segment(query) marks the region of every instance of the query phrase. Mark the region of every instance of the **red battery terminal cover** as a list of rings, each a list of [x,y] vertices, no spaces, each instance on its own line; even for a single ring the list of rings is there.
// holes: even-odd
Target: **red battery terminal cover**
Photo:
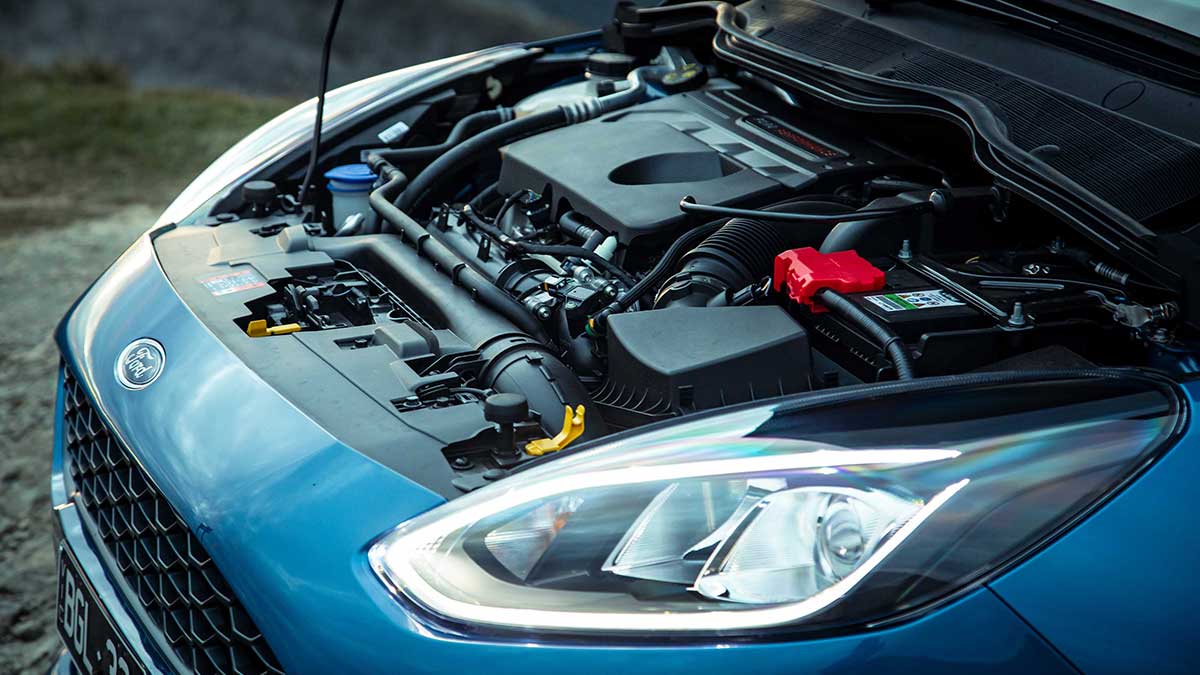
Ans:
[[[775,258],[772,286],[777,293],[786,287],[788,296],[794,301],[809,306],[814,313],[828,311],[824,307],[814,303],[813,298],[818,291],[826,287],[842,293],[850,293],[879,290],[885,286],[885,273],[851,250],[822,253],[810,247],[787,250]]]

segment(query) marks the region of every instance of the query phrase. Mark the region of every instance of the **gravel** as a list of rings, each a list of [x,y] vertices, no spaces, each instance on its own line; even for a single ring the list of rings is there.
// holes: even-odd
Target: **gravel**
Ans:
[[[158,209],[145,205],[131,205],[105,217],[47,229],[0,232],[0,319],[5,323],[0,331],[0,600],[0,673],[44,673],[59,646],[54,627],[55,581],[55,555],[48,490],[53,432],[54,393],[58,359],[52,331],[73,301],[157,216]]]
[[[54,627],[55,554],[48,492],[58,354],[51,334],[73,300],[157,217],[158,207],[142,204],[120,206],[109,216],[42,228],[30,224],[50,223],[86,204],[97,212],[126,198],[100,188],[85,201],[34,185],[11,194],[0,187],[0,235],[0,505],[0,673],[44,673],[59,646]],[[320,41],[330,3],[326,0],[299,0],[286,6],[266,0],[216,0],[212,2],[121,0],[102,3],[86,0],[38,3],[0,1],[0,58],[26,63],[97,62],[122,66],[138,89],[200,87],[262,95],[309,96],[315,80]],[[612,0],[515,0],[505,4],[482,0],[445,0],[439,3],[401,3],[367,0],[348,4],[335,51],[332,79],[336,84],[377,72],[506,41],[564,34],[599,24],[611,12]],[[16,171],[28,173],[28,160],[48,151],[68,125],[55,116],[36,122],[51,125],[53,143],[22,131],[6,150]],[[65,111],[80,116],[76,122],[97,125],[104,140],[121,145],[112,132],[114,115],[135,111],[148,104],[134,96],[100,110]],[[76,175],[96,158],[74,156],[49,175]],[[138,186],[147,180],[147,170],[113,179]],[[124,153],[133,169],[144,168],[128,147],[103,151]],[[0,160],[5,185],[19,185],[20,173],[6,172]],[[34,214],[12,227],[14,208]],[[151,189],[135,199],[153,202],[164,196]],[[176,122],[199,134],[185,119]],[[190,177],[188,168],[173,173]]]

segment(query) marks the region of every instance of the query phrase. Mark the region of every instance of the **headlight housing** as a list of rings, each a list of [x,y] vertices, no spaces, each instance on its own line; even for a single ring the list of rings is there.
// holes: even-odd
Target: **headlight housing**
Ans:
[[[1149,377],[1126,373],[1035,380],[1025,375],[988,375],[869,389],[870,395],[746,408],[624,436],[547,462],[435,509],[385,535],[369,549],[372,566],[388,587],[437,621],[489,630],[582,633],[729,635],[863,626],[904,615],[971,586],[1050,537],[1144,464],[1173,434],[1182,417],[1172,388]]]

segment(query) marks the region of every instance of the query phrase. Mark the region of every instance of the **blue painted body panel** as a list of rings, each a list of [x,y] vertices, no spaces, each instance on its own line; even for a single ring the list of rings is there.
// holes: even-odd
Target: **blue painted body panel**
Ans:
[[[268,386],[221,344],[180,301],[156,262],[148,237],[141,240],[94,285],[62,324],[58,342],[109,421],[204,544],[289,672],[362,672],[366,671],[519,673],[568,669],[577,674],[635,671],[725,674],[735,669],[753,672],[855,672],[867,669],[892,672],[1072,672],[1058,654],[985,587],[910,623],[864,634],[806,641],[753,644],[634,647],[629,645],[494,642],[434,635],[392,598],[368,568],[364,547],[383,531],[439,503],[441,498],[338,442]],[[168,367],[155,385],[141,391],[126,391],[116,380],[113,361],[126,343],[143,336],[152,336],[166,347]],[[53,494],[57,504],[70,492],[56,455]],[[128,613],[112,612],[127,634],[139,632]],[[67,540],[77,552],[90,544],[76,530]],[[94,561],[84,567],[91,578],[105,575]]]
[[[1200,536],[1194,522],[1197,505],[1195,480],[1200,474],[1200,437],[1193,424],[1172,450],[1129,487],[1054,544],[990,585],[997,593],[1059,649],[1076,666],[1086,673],[1194,673],[1200,670],[1200,644],[1196,640],[1195,620],[1200,598],[1196,569],[1200,556]],[[1193,411],[1200,396],[1200,381],[1184,385]]]

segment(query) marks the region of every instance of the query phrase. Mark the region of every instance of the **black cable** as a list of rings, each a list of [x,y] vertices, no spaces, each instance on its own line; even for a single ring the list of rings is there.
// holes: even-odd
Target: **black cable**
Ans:
[[[625,270],[593,251],[579,246],[565,245],[545,245],[521,241],[508,236],[492,223],[486,221],[467,206],[462,212],[471,224],[509,251],[513,253],[538,254],[542,255],[575,257],[589,261],[620,281],[628,288],[635,286],[635,281]]]
[[[468,202],[469,206],[475,211],[479,213],[484,213],[491,202],[499,197],[498,186],[498,180],[487,186],[477,195]]]
[[[689,195],[681,200],[679,206],[681,211],[692,214],[701,214],[711,216],[753,218],[761,220],[782,222],[821,223],[835,223],[868,220],[889,216],[926,211],[932,208],[928,202],[919,202],[891,208],[857,210],[839,214],[821,214],[734,208],[696,203]]]
[[[884,352],[892,362],[898,378],[903,381],[915,378],[915,366],[911,356],[900,337],[889,328],[841,294],[828,287],[817,292],[814,297],[832,312],[866,332]]]
[[[622,312],[635,305],[641,297],[651,290],[658,287],[669,275],[683,253],[693,247],[695,243],[709,236],[723,225],[725,221],[714,221],[687,231],[671,244],[651,270],[626,291],[616,300],[593,316],[591,324],[600,325],[609,314]]]
[[[567,245],[555,245],[533,244],[525,242],[518,242],[518,252],[555,256],[564,256],[580,258],[593,263],[601,268],[611,276],[615,277],[628,288],[635,285],[635,280],[624,270],[614,263],[593,251],[579,246]]]
[[[406,213],[414,213],[428,193],[443,178],[476,162],[486,153],[494,152],[503,145],[556,128],[585,121],[631,105],[643,97],[648,87],[647,77],[661,73],[663,68],[644,66],[633,70],[626,79],[632,84],[628,89],[595,99],[578,101],[499,124],[459,144],[435,160],[413,179],[409,186],[396,200],[395,205]]]
[[[298,202],[302,207],[309,194],[309,189],[315,174],[318,161],[321,139],[323,116],[331,51],[333,41],[344,0],[336,0],[324,39],[319,82],[319,89],[316,106],[313,137],[310,153],[309,162],[300,191]]]
[[[520,199],[523,194],[530,192],[528,189],[516,191],[509,195],[505,198],[496,214],[490,221],[499,225],[503,217],[512,206]]]

